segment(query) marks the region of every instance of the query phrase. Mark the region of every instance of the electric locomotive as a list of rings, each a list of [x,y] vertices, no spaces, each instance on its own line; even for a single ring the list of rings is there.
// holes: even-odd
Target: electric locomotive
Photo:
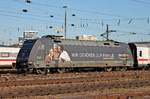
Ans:
[[[111,40],[107,41],[92,41],[84,40],[68,39],[64,39],[60,36],[51,35],[47,35],[37,39],[29,40],[25,41],[23,45],[18,54],[16,63],[17,65],[16,67],[18,71],[25,71],[30,70],[28,71],[45,72],[50,71],[54,69],[57,70],[61,70],[63,69],[65,70],[72,69],[70,70],[79,69],[77,70],[91,68],[101,69],[105,69],[110,70],[118,68],[125,68],[132,67],[134,63],[134,60],[132,56],[132,53],[128,45],[128,44]]]

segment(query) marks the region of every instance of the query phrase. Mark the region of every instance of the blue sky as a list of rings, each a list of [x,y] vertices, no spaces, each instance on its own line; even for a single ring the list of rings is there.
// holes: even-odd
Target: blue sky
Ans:
[[[62,6],[67,6],[67,38],[74,38],[78,35],[88,34],[97,36],[98,39],[103,40],[103,38],[99,36],[106,31],[106,24],[108,24],[110,30],[117,30],[117,32],[110,34],[110,38],[114,40],[125,42],[144,41],[149,41],[150,35],[150,25],[149,21],[150,13],[149,14],[150,8],[150,0],[31,0],[31,3],[26,3],[25,0],[1,0],[0,3],[0,42],[10,43],[10,41],[15,42],[18,37],[22,36],[24,31],[38,31],[38,36],[46,35],[49,34],[64,35],[63,31],[64,25],[64,14],[65,10]],[[23,12],[22,9],[27,9],[29,12]],[[56,33],[57,30],[60,30],[60,34]],[[52,26],[54,28],[48,28]],[[70,25],[74,24],[74,26]]]

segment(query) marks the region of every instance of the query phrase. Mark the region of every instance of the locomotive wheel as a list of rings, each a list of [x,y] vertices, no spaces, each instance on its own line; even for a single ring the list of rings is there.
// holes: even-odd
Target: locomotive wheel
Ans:
[[[17,69],[17,73],[20,74],[28,72],[27,71],[27,69],[23,68],[19,69]]]
[[[112,71],[112,67],[109,67],[105,68],[105,71],[110,72]]]
[[[15,69],[16,67],[16,63],[12,63],[12,69]]]
[[[115,70],[116,71],[120,71],[120,67],[116,67]]]
[[[50,72],[48,68],[44,68],[45,74],[46,75]]]
[[[17,74],[21,74],[22,73],[22,69],[17,69]]]
[[[48,73],[48,69],[46,68],[36,68],[35,70],[34,68],[34,73],[38,74],[42,74],[46,75]]]
[[[37,73],[40,74],[44,74],[46,72],[42,69],[37,69]]]
[[[58,73],[65,73],[66,72],[65,68],[59,68],[61,69],[57,69]]]
[[[127,67],[123,67],[119,70],[123,71],[127,71]]]

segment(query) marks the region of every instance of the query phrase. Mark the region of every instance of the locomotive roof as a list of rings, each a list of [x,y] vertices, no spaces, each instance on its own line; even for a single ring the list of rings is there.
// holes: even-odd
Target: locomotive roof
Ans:
[[[67,39],[63,39],[61,40],[60,40],[62,44],[69,45],[79,45],[92,46],[112,46],[113,47],[118,46],[122,44],[126,44],[124,43],[123,43],[115,41],[100,41],[96,40],[98,41],[83,40]]]
[[[116,47],[117,46],[118,48],[119,45],[123,45],[127,43],[124,43],[111,40],[106,41],[108,40],[101,41],[99,40],[84,40],[70,39],[65,39],[61,38],[62,36],[48,35],[49,36],[45,36],[41,37],[44,39],[47,38],[57,43],[60,43],[66,45],[79,45],[84,46],[82,45],[89,46],[107,46],[111,47],[109,46]]]
[[[77,44],[75,43],[81,44],[81,43],[85,44],[83,43],[88,44],[95,44],[95,43],[99,44],[110,43],[110,44],[113,43],[118,43],[120,42],[110,41],[103,41],[95,40],[97,41],[87,40],[83,40],[69,39],[62,39],[64,40],[60,40],[65,43],[65,42],[68,43],[72,44],[74,43]]]

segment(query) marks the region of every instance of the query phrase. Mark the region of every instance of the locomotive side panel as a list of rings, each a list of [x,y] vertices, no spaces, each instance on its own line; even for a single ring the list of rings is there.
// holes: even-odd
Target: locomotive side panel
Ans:
[[[133,60],[131,52],[128,45],[124,43],[121,43],[113,41],[89,41],[69,40],[64,40],[60,39],[60,40],[51,39],[46,37],[47,38],[40,38],[36,40],[28,41],[26,41],[22,47],[17,59],[18,67],[21,68],[56,68],[80,67],[111,67],[132,66],[133,64]]]
[[[123,66],[132,66],[133,64],[133,60],[130,49],[129,48],[127,44],[122,43],[115,45],[115,43],[113,42],[107,42],[108,45],[104,45],[106,44],[101,42],[100,43],[96,42],[93,42],[93,45],[91,42],[77,41],[71,43],[66,41],[61,43],[64,47],[64,51],[65,49],[69,54],[71,59],[71,67],[102,67]],[[69,62],[65,62],[69,64],[68,65],[64,62],[60,62],[58,67],[69,66],[70,64]]]

